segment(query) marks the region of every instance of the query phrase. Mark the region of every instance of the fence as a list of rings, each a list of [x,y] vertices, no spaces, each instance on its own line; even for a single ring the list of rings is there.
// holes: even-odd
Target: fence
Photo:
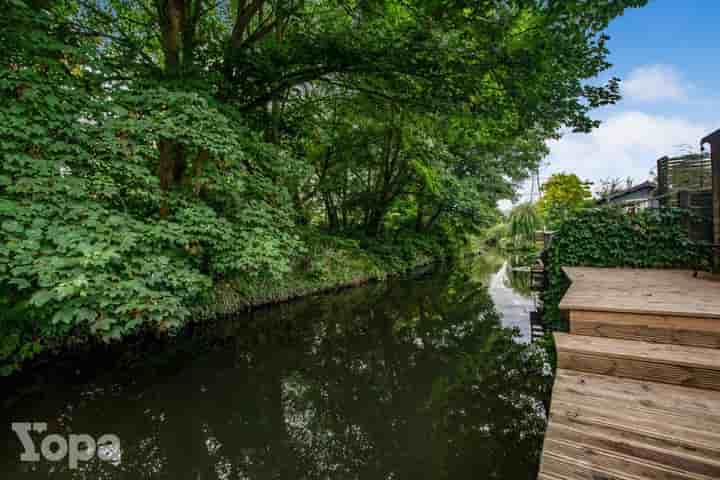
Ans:
[[[693,154],[674,158],[664,157],[657,161],[658,184],[655,195],[660,207],[677,207],[687,209],[693,213],[692,217],[688,222],[688,231],[690,238],[696,241],[713,242],[713,224],[712,163],[709,156],[700,154]]]
[[[693,215],[688,221],[688,232],[689,238],[695,241],[701,241],[709,243],[713,243],[713,211],[712,207],[713,201],[711,190],[697,192],[681,191],[675,196],[677,206],[691,211]]]
[[[672,194],[682,191],[698,192],[712,190],[712,164],[709,156],[700,154],[694,154],[674,158],[664,157],[657,161],[657,171],[658,179],[657,196],[664,206],[677,206],[677,196]],[[666,204],[669,200],[671,205]]]

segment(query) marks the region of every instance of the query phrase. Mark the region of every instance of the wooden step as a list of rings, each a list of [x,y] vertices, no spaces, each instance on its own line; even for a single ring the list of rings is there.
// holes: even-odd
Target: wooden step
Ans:
[[[636,269],[610,268],[586,268],[567,267],[563,269],[572,282],[560,304],[562,311],[582,310],[661,315],[696,318],[711,318],[720,319],[720,277],[683,270]]]
[[[557,369],[549,421],[539,478],[547,480],[602,479],[625,480],[660,479],[708,480],[720,478],[720,392],[567,370]]]
[[[716,476],[701,475],[666,466],[655,462],[644,461],[636,457],[625,455],[579,443],[549,438],[545,443],[546,452],[542,467],[543,473],[559,476],[570,474],[568,478],[593,480],[606,478],[624,480],[717,480]]]
[[[612,312],[585,310],[571,310],[569,314],[570,324],[570,332],[574,334],[642,341],[714,348],[720,348],[720,319],[705,317],[685,317],[674,315],[664,315],[640,313]]]
[[[708,389],[720,390],[720,350],[715,349],[681,345],[665,344],[559,333],[555,333],[555,339],[559,368],[664,383]]]

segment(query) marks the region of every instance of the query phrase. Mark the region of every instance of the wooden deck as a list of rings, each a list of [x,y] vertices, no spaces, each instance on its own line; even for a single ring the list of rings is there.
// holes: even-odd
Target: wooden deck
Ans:
[[[702,273],[695,277],[693,272],[681,270],[566,268],[566,272],[572,283],[559,307],[569,313],[571,333],[576,334],[664,343],[672,343],[705,347],[720,348],[720,279]]]
[[[573,283],[560,304],[560,308],[566,310],[585,310],[644,314],[673,315],[684,317],[715,318],[720,319],[720,278],[699,272],[697,279],[692,271],[686,270],[632,269],[604,268],[577,268],[565,267],[564,271]]]
[[[566,270],[573,283],[560,306],[569,312],[571,334],[556,334],[558,366],[539,480],[563,480],[720,479],[720,282],[710,277],[695,278],[690,271],[571,268]]]
[[[580,479],[596,480],[645,479],[720,479],[720,392],[711,392],[690,388],[559,369],[554,387],[551,411],[551,421],[546,434],[542,470],[539,478],[543,480]]]

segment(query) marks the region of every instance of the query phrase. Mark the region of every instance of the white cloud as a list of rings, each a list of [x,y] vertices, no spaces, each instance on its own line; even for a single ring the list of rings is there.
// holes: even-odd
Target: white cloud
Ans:
[[[713,130],[712,126],[693,122],[681,117],[654,115],[637,111],[627,111],[614,114],[604,121],[600,127],[589,134],[568,134],[559,140],[547,143],[551,152],[548,160],[550,164],[542,176],[546,177],[553,173],[563,171],[575,173],[583,179],[596,182],[605,178],[634,178],[637,183],[648,179],[650,171],[655,168],[656,160],[665,155],[673,155],[684,153],[687,149],[698,150],[700,139]]]
[[[625,98],[636,101],[649,102],[662,100],[677,101],[683,101],[688,99],[688,94],[685,82],[682,77],[674,67],[667,65],[657,64],[638,67],[631,71],[627,78],[622,83],[622,92]]]

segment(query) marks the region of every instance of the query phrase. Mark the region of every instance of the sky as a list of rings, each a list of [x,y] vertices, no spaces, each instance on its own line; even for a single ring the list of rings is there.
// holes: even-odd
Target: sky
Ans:
[[[623,99],[614,105],[595,110],[590,116],[602,121],[602,125],[590,134],[568,134],[558,141],[549,141],[550,154],[545,160],[540,172],[541,184],[553,173],[562,172],[576,173],[581,179],[599,184],[601,179],[630,177],[637,183],[648,180],[658,158],[685,153],[688,149],[699,150],[700,139],[720,127],[720,28],[720,0],[651,0],[645,8],[627,10],[624,15],[613,21],[608,29],[611,69],[595,80],[602,81],[615,75],[622,80],[621,89]],[[530,200],[531,188],[526,184],[521,190],[520,201]],[[500,206],[508,209],[509,201]]]

